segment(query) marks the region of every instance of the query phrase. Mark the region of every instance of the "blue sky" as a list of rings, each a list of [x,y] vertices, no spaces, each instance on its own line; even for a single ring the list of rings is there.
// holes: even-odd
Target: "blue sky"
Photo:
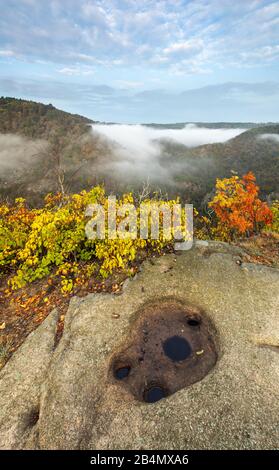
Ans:
[[[140,0],[0,0],[0,94],[27,98],[48,103],[72,112],[77,112],[98,120],[125,122],[212,121],[216,120],[229,121],[242,120],[264,121],[279,120],[279,2],[268,0]]]

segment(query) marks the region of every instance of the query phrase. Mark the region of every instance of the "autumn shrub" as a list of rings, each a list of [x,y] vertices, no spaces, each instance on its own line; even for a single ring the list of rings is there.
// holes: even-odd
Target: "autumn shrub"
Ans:
[[[4,268],[8,266],[12,266],[17,264],[17,257],[20,250],[23,249],[28,239],[32,224],[36,216],[36,211],[31,211],[25,207],[25,200],[22,198],[17,198],[14,205],[4,204],[0,205],[0,262],[1,272],[3,272]]]
[[[194,237],[200,240],[208,240],[213,238],[212,228],[212,220],[209,216],[199,212],[195,207],[194,210]]]
[[[160,253],[170,242],[172,237],[165,237],[161,229],[159,239],[153,240],[149,235],[146,240],[139,237],[132,239],[127,239],[119,237],[110,240],[106,231],[104,239],[87,239],[85,228],[88,221],[85,210],[90,204],[101,204],[107,212],[107,199],[103,187],[97,186],[90,190],[64,197],[60,194],[46,196],[44,207],[37,209],[28,209],[23,199],[16,200],[14,205],[3,204],[0,208],[0,265],[3,270],[10,271],[11,277],[9,282],[13,289],[24,287],[28,283],[47,276],[58,276],[60,280],[62,291],[66,293],[72,291],[75,285],[90,277],[94,272],[105,278],[115,270],[125,270],[131,262],[135,260],[142,250],[151,250]],[[117,209],[125,204],[135,204],[133,194],[125,194],[117,202]],[[166,204],[170,207],[178,201],[164,201],[148,199],[144,204]],[[118,217],[118,223],[122,217]]]
[[[273,220],[271,225],[267,227],[267,229],[273,231],[271,232],[279,233],[279,200],[277,200],[273,202],[271,206],[271,210],[273,215]]]
[[[273,213],[266,203],[260,200],[259,195],[259,188],[256,184],[256,179],[253,173],[249,172],[242,177],[235,175],[230,178],[217,179],[216,186],[216,192],[214,198],[208,205],[214,212],[216,219],[211,221],[210,232],[212,238],[221,240],[228,241],[258,233],[261,229],[272,224],[273,217]]]

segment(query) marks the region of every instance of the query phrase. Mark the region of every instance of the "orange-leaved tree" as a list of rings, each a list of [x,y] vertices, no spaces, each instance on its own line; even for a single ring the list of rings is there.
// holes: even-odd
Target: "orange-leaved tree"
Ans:
[[[272,212],[266,203],[260,200],[258,196],[259,192],[259,188],[256,184],[256,178],[252,172],[249,172],[241,178],[236,175],[229,178],[217,179],[216,186],[216,192],[215,196],[209,205],[214,211],[218,220],[216,230],[216,234],[223,235],[223,239],[232,239],[244,235],[248,236],[259,231],[261,227],[272,223]]]

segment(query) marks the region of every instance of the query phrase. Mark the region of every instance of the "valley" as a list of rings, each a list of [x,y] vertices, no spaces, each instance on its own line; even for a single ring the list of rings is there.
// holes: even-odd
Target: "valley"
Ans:
[[[124,135],[124,140],[118,141],[98,131],[100,124],[78,115],[73,115],[59,110],[50,105],[9,98],[0,98],[0,198],[11,200],[16,197],[25,197],[31,205],[40,204],[45,193],[60,191],[62,179],[64,191],[69,193],[87,189],[96,184],[104,184],[108,190],[118,194],[131,190],[140,192],[147,183],[151,191],[160,191],[170,197],[178,195],[185,201],[193,203],[200,208],[204,207],[212,192],[216,179],[253,171],[261,188],[261,195],[266,199],[278,199],[279,183],[279,124],[274,123],[186,123],[163,125],[157,124],[130,126],[118,125]],[[187,144],[193,130],[196,136]],[[110,132],[114,125],[101,126],[108,127]]]

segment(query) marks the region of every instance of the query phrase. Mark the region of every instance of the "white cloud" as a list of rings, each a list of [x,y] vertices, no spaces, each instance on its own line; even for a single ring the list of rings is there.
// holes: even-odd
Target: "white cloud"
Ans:
[[[203,47],[203,41],[200,39],[192,39],[187,41],[177,42],[172,44],[168,47],[164,49],[163,50],[164,53],[168,55],[171,54],[175,54],[177,53],[188,54],[200,52]]]
[[[63,68],[58,70],[58,73],[65,75],[72,76],[90,76],[94,74],[94,70],[90,68],[83,68],[76,66],[72,66],[74,67],[65,67]]]
[[[81,53],[77,53],[73,54],[70,54],[70,56],[79,61],[90,62],[96,62],[96,58],[93,56],[87,54]]]
[[[279,45],[276,45],[272,46],[265,46],[261,48],[255,49],[251,51],[240,53],[240,57],[245,61],[250,60],[264,60],[262,59],[269,60],[274,60],[278,58],[279,54]]]
[[[18,5],[16,16],[13,2],[3,2],[2,14],[0,18],[1,46],[0,56],[5,57],[19,56],[29,60],[46,60],[60,65],[62,74],[71,75],[92,75],[93,71],[78,69],[79,62],[89,65],[93,63],[100,68],[127,67],[142,67],[146,69],[154,68],[159,75],[162,69],[179,74],[203,74],[213,69],[224,70],[228,67],[248,68],[254,66],[270,64],[278,58],[278,41],[279,3],[271,0],[233,0],[191,0],[187,1],[143,0],[139,2],[132,0],[119,1],[109,0],[51,0],[49,8],[46,3],[33,0],[22,0]],[[131,77],[123,75],[124,80],[129,81]],[[34,3],[34,7],[30,8],[30,3]]]
[[[15,52],[14,52],[11,50],[0,50],[0,57],[12,57],[16,56]]]
[[[143,86],[144,84],[144,82],[137,81],[121,80],[115,80],[115,84],[118,86],[127,88],[132,89],[136,89]]]

